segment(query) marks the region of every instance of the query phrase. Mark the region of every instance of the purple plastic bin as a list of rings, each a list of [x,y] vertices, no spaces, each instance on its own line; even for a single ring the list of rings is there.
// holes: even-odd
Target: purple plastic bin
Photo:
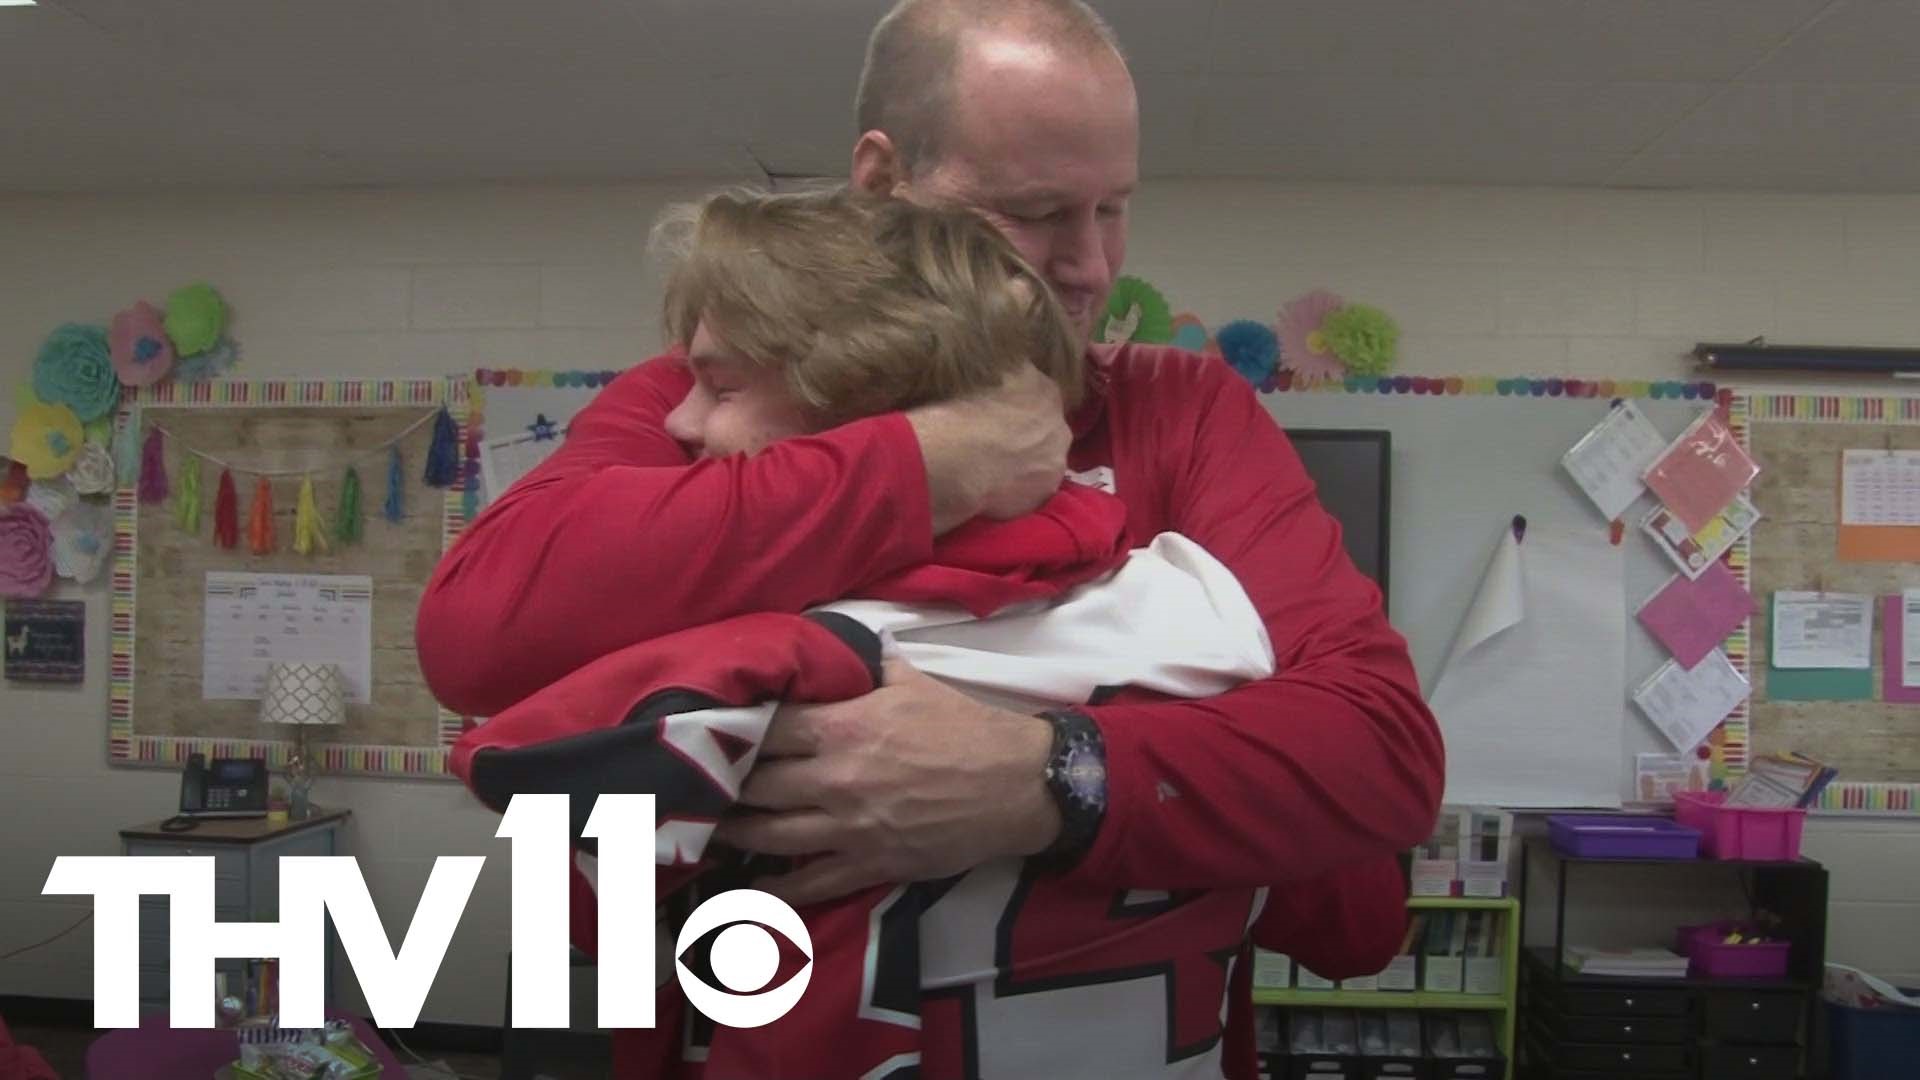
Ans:
[[[1792,944],[1783,942],[1732,945],[1723,943],[1726,933],[1737,928],[1730,922],[1700,926],[1682,927],[1678,930],[1675,951],[1689,958],[1689,976],[1699,978],[1783,978],[1787,975]]]
[[[1803,828],[1807,811],[1799,808],[1724,807],[1725,792],[1679,792],[1674,796],[1678,820],[1702,830],[1704,851],[1708,857],[1723,860],[1791,861],[1799,858]]]
[[[1558,851],[1577,858],[1659,859],[1687,860],[1697,858],[1701,839],[1700,831],[1663,817],[1619,814],[1592,814],[1588,815],[1553,815],[1548,818],[1551,842]]]

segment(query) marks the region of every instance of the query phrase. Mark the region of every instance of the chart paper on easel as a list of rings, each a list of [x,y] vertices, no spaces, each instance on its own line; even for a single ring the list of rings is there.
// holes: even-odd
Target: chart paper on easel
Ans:
[[[1623,715],[1621,697],[1626,647],[1623,555],[1602,530],[1531,528],[1521,540],[1503,526],[1476,594],[1460,622],[1448,659],[1432,679],[1429,701],[1446,739],[1448,769],[1446,799],[1448,803],[1487,803],[1516,808],[1559,807],[1618,807]]]

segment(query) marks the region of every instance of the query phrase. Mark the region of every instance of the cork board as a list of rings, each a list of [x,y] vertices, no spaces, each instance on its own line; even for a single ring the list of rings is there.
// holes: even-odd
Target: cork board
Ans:
[[[1762,516],[1749,539],[1750,581],[1757,609],[1752,621],[1756,660],[1752,665],[1751,741],[1755,752],[1799,750],[1837,766],[1840,776],[1823,797],[1822,810],[1920,814],[1920,706],[1880,701],[1884,624],[1876,601],[1873,651],[1875,700],[1771,702],[1766,687],[1771,595],[1780,590],[1823,590],[1886,596],[1920,585],[1920,564],[1897,562],[1841,562],[1836,556],[1841,451],[1848,449],[1920,450],[1920,398],[1787,395],[1743,395],[1734,399],[1733,422],[1762,468],[1751,495]]]
[[[459,525],[462,484],[444,490],[428,486],[423,478],[436,413],[444,403],[459,421],[465,394],[446,379],[336,382],[226,382],[153,388],[119,416],[121,426],[139,425],[141,436],[160,428],[167,472],[177,490],[185,463],[199,452],[201,511],[198,530],[183,529],[172,503],[141,503],[133,486],[115,493],[117,523],[110,759],[129,764],[174,765],[191,753],[263,757],[281,763],[292,748],[283,731],[259,723],[255,700],[207,700],[203,695],[205,587],[209,571],[297,575],[365,575],[372,579],[372,670],[370,704],[349,703],[346,723],[315,741],[323,767],[329,771],[421,776],[445,776],[445,750],[464,720],[439,708],[421,676],[414,645],[414,615],[437,560]],[[304,476],[311,476],[320,516],[331,528],[348,464],[359,472],[363,536],[351,545],[331,540],[329,550],[300,555],[292,546],[297,498]],[[213,542],[214,505],[223,463],[230,464],[238,499],[241,543],[230,550]],[[278,544],[271,554],[253,554],[246,541],[247,524],[260,474],[268,475]],[[383,517],[391,446],[401,450],[404,514],[398,523]]]

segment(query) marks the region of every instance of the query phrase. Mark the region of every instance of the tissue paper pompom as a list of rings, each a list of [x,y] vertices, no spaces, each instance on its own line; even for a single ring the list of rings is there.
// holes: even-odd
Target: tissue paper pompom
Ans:
[[[1330,348],[1350,372],[1363,375],[1380,375],[1395,363],[1399,329],[1393,319],[1378,308],[1362,304],[1350,304],[1329,315],[1321,330]]]
[[[46,479],[60,476],[73,464],[84,444],[84,431],[73,410],[63,404],[37,404],[21,410],[12,431],[9,457],[26,464],[29,476],[35,479]]]
[[[1327,290],[1315,290],[1284,305],[1280,314],[1280,330],[1285,368],[1296,376],[1312,382],[1340,375],[1340,363],[1325,341],[1324,326],[1327,318],[1344,305],[1344,300]]]
[[[115,370],[122,385],[139,387],[150,385],[164,378],[172,368],[175,358],[174,349],[163,328],[161,313],[149,303],[142,301],[114,316],[109,333],[110,352]]]
[[[1164,297],[1154,286],[1137,277],[1123,276],[1116,280],[1093,334],[1093,341],[1108,343],[1136,342],[1157,344],[1170,342],[1173,338],[1173,320],[1170,306]]]
[[[225,328],[227,313],[225,302],[211,286],[200,283],[180,288],[169,295],[164,318],[164,329],[179,356],[191,356],[214,347]]]
[[[40,596],[51,582],[53,574],[52,537],[48,519],[36,508],[23,502],[0,507],[0,596],[12,598],[30,598]]]
[[[112,511],[105,505],[81,502],[70,507],[51,524],[53,566],[56,574],[83,584],[88,583],[98,576],[113,548],[114,525]]]
[[[34,365],[33,389],[43,403],[67,405],[82,422],[90,421],[111,411],[120,398],[120,385],[111,360],[107,332],[101,327],[69,322],[53,331],[42,344]]]
[[[100,495],[113,491],[117,481],[116,465],[109,450],[99,442],[87,440],[67,471],[67,479],[81,495]]]
[[[1278,338],[1272,329],[1264,324],[1251,320],[1236,320],[1220,328],[1215,337],[1220,353],[1237,372],[1255,386],[1260,386],[1272,375],[1280,357],[1280,347]]]
[[[224,374],[236,366],[239,359],[238,347],[230,338],[222,337],[212,348],[192,356],[177,358],[173,371],[175,380],[179,382],[197,382],[206,381]]]

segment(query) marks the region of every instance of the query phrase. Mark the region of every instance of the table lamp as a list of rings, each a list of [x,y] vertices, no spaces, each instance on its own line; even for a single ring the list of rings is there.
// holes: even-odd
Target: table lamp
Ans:
[[[338,666],[332,663],[276,662],[270,667],[261,701],[259,718],[264,723],[296,726],[296,749],[288,764],[287,773],[290,790],[289,819],[304,820],[311,814],[309,792],[316,772],[308,744],[308,727],[324,725],[342,725],[345,721],[346,697]]]

